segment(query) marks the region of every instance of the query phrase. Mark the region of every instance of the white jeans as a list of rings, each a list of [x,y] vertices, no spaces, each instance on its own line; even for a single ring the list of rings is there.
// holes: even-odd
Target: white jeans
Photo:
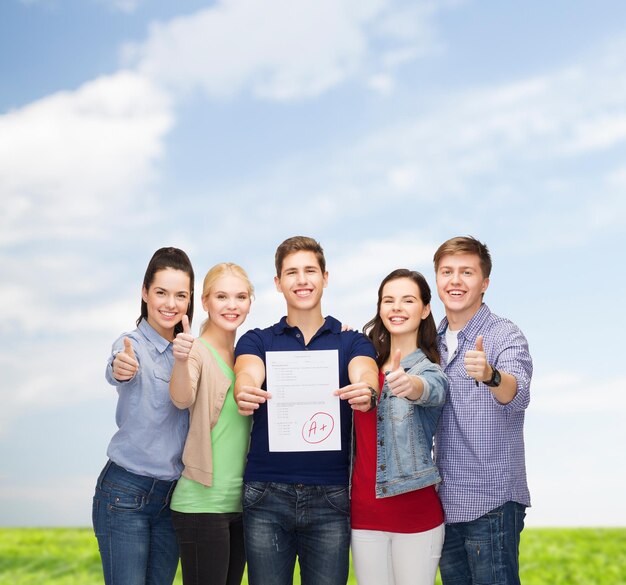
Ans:
[[[351,533],[351,542],[353,565],[358,585],[434,585],[436,573],[441,554],[445,533],[444,524],[441,525],[429,531],[409,534],[379,531],[353,529]]]

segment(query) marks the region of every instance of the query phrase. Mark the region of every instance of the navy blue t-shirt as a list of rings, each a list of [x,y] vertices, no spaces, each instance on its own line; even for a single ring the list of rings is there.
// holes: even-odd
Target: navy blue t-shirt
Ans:
[[[352,416],[352,410],[347,401],[340,401],[341,434],[341,451],[285,452],[269,452],[267,405],[263,404],[254,412],[250,446],[244,477],[244,481],[270,481],[282,483],[300,483],[308,485],[344,485],[348,483]],[[339,350],[339,378],[340,388],[349,384],[348,365],[353,358],[361,356],[375,358],[375,351],[370,341],[363,335],[355,331],[341,331],[341,323],[329,315],[322,326],[306,346],[301,331],[296,327],[289,326],[285,317],[278,323],[268,328],[251,330],[241,337],[236,346],[235,355],[256,355],[265,362],[265,351]],[[266,389],[265,380],[262,387]]]

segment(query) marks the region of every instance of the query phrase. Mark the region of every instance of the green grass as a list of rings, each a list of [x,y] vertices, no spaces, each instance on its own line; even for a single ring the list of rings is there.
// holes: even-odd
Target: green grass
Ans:
[[[626,585],[626,528],[599,529],[526,529],[522,535],[520,559],[522,581],[523,585]],[[99,556],[96,541],[90,528],[26,529],[0,528],[0,585],[94,585],[103,583]],[[175,583],[182,584],[179,570]],[[356,585],[353,575],[348,583]],[[293,582],[300,584],[298,577]]]

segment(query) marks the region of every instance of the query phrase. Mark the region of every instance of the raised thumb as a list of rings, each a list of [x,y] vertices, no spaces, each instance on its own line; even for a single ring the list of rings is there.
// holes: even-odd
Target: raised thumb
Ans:
[[[183,333],[187,334],[191,334],[191,330],[188,317],[185,313],[185,315],[183,315],[182,320]]]
[[[398,348],[394,354],[392,361],[391,367],[391,371],[394,371],[400,368],[401,356],[401,352]]]
[[[133,349],[131,340],[129,338],[125,337],[123,341],[124,345],[124,353],[133,358],[135,358],[134,350]]]

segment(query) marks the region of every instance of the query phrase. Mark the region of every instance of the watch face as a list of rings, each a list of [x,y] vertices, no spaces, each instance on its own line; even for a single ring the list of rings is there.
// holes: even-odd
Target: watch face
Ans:
[[[376,407],[378,403],[378,398],[379,400],[378,394],[374,388],[370,387],[371,396],[370,403],[370,408],[372,409]]]

